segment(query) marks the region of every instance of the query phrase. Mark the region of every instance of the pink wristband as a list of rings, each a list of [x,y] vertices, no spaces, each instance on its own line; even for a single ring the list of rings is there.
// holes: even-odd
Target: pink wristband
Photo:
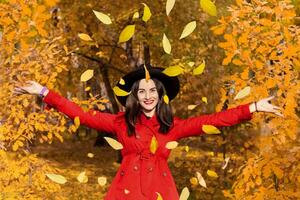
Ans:
[[[39,95],[42,97],[43,97],[44,92],[48,89],[44,86],[41,91]]]

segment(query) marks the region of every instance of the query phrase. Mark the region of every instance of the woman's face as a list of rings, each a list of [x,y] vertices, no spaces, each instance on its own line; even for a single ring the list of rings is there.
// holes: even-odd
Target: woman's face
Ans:
[[[139,83],[139,88],[137,94],[139,102],[144,112],[149,112],[156,108],[157,102],[158,104],[159,97],[154,81],[151,79],[150,78],[147,82],[146,79],[141,79],[141,80]]]

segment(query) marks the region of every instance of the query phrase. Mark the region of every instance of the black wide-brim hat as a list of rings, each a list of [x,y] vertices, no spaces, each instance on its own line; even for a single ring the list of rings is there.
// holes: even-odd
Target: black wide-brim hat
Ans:
[[[176,76],[171,77],[161,72],[165,69],[164,68],[158,67],[152,67],[151,65],[147,65],[147,69],[150,75],[150,78],[154,78],[160,81],[161,81],[165,88],[168,97],[170,101],[175,98],[179,91],[180,87],[180,85],[178,77]],[[136,70],[130,72],[121,78],[124,80],[125,84],[123,86],[119,81],[116,86],[123,90],[127,92],[130,92],[133,85],[135,81],[146,78],[145,77],[145,70],[143,65],[139,66]],[[124,106],[126,106],[126,102],[127,96],[118,96],[116,95],[117,100]]]

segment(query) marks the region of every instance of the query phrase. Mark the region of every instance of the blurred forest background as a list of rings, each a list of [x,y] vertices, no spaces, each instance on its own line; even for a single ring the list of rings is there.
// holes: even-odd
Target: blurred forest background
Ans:
[[[183,118],[216,112],[274,95],[273,104],[283,109],[284,118],[268,113],[254,113],[253,120],[234,126],[221,129],[221,134],[200,136],[181,140],[177,148],[173,149],[168,162],[179,192],[186,186],[190,190],[189,200],[210,199],[300,199],[300,140],[299,136],[300,98],[300,0],[218,0],[214,1],[206,0],[113,1],[101,0],[0,0],[0,179],[0,199],[103,199],[120,163],[120,153],[108,145],[103,136],[112,136],[82,126],[54,110],[46,110],[45,105],[39,97],[28,95],[15,96],[12,92],[15,86],[24,85],[26,80],[34,80],[56,91],[77,103],[85,110],[96,109],[106,112],[116,113],[123,110],[115,99],[113,88],[123,75],[144,63],[166,68],[171,67],[180,72],[181,91],[172,104],[175,115]],[[80,81],[82,74],[88,70],[94,74],[88,81]],[[235,99],[238,93],[243,95]]]

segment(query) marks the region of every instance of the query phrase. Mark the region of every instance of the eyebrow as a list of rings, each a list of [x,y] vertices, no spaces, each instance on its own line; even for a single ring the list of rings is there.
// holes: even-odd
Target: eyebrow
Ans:
[[[156,89],[156,87],[151,87],[153,88],[149,88],[151,89],[149,90]],[[140,90],[146,90],[143,88],[139,88],[141,89],[137,89]]]

